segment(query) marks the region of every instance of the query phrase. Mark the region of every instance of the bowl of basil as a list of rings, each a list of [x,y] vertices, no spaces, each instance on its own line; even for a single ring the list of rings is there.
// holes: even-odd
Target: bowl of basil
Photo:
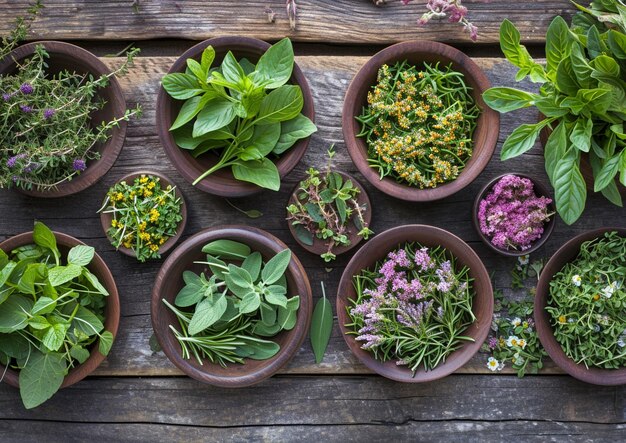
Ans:
[[[167,357],[188,376],[205,383],[225,387],[244,387],[258,383],[273,375],[291,359],[299,349],[308,331],[312,312],[312,292],[306,272],[298,259],[284,243],[266,231],[246,226],[221,226],[204,230],[192,236],[171,252],[158,273],[153,289],[151,303],[151,319],[156,338]]]
[[[80,381],[96,369],[108,355],[118,329],[120,318],[120,303],[115,281],[106,264],[93,248],[68,235],[52,231],[42,223],[36,221],[33,231],[19,234],[0,243],[0,373],[4,374],[3,380],[19,389],[24,406],[28,409],[38,406],[50,398],[60,389]]]
[[[175,62],[162,80],[157,100],[156,121],[160,140],[171,162],[186,180],[202,191],[225,197],[240,197],[250,195],[265,189],[278,190],[283,177],[295,167],[306,151],[310,135],[315,132],[313,100],[306,78],[294,60],[293,48],[290,40],[286,38],[272,45],[260,40],[244,37],[221,37],[207,40],[189,49]]]

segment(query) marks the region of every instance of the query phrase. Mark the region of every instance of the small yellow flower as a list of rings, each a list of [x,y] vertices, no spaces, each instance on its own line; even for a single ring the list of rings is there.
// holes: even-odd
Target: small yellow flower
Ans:
[[[159,241],[159,245],[163,245],[166,241],[166,239],[165,238],[161,238]]]
[[[151,244],[149,247],[149,249],[153,252],[157,252],[159,250],[159,246],[155,244]]]
[[[150,222],[154,223],[155,222],[159,219],[160,215],[159,211],[153,208],[153,209],[150,210],[149,214],[150,218]]]
[[[148,224],[144,221],[142,221],[139,225],[139,231],[144,231],[146,229],[147,225]]]
[[[130,249],[132,245],[130,241],[125,241],[123,244],[124,247],[128,249]]]
[[[142,175],[139,181],[142,184],[144,184],[148,182],[148,177],[144,176],[145,175]]]
[[[152,181],[147,184],[147,188],[151,190],[152,189],[156,186],[156,183]]]
[[[119,192],[115,195],[115,199],[118,201],[122,201],[124,199],[124,195],[120,192]]]
[[[153,192],[147,189],[146,188],[143,192],[143,196],[145,197],[149,197],[153,195]]]
[[[565,324],[567,321],[567,319],[565,315],[560,315],[562,316],[559,316],[558,320],[560,324]]]
[[[139,235],[140,239],[146,241],[150,240],[151,237],[150,233],[145,232],[141,232]]]
[[[111,222],[111,226],[115,228],[116,227],[118,226],[118,221],[114,219]]]

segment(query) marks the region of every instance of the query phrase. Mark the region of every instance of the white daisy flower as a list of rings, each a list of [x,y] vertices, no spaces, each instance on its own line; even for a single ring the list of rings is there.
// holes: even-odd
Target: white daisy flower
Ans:
[[[607,298],[611,298],[616,288],[616,284],[617,283],[613,282],[604,288],[603,288],[601,292],[603,296]]]
[[[506,341],[507,346],[509,347],[518,346],[519,338],[515,336],[509,336],[507,340]]]
[[[522,349],[524,349],[527,343],[525,339],[519,339],[517,343],[518,343],[518,346]]]
[[[514,327],[518,327],[521,323],[521,320],[518,316],[511,321],[511,323]]]
[[[518,260],[519,264],[523,266],[528,264],[529,262],[529,258],[530,258],[528,254],[520,256],[519,255]]]
[[[582,279],[580,275],[577,274],[572,277],[572,282],[575,286],[580,287],[582,282]]]
[[[487,364],[487,367],[493,372],[501,369],[499,369],[501,364],[498,360],[493,357],[489,357]]]

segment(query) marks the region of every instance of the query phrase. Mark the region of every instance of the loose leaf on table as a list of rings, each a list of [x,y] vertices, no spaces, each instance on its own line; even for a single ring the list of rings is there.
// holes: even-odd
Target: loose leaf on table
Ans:
[[[194,335],[199,333],[212,325],[221,318],[221,317],[226,310],[227,304],[225,296],[222,293],[212,298],[206,298],[199,303],[198,304],[188,326],[189,334]]]
[[[331,335],[333,324],[333,316],[332,307],[326,296],[323,282],[321,282],[322,292],[322,298],[317,301],[312,317],[310,332],[310,339],[316,362],[318,365],[322,360]]]
[[[19,377],[20,394],[24,405],[27,410],[38,406],[50,398],[59,390],[67,371],[66,360],[58,353],[43,353],[36,351],[31,354],[28,364],[24,368],[20,370]]]
[[[226,239],[221,239],[209,243],[202,248],[202,252],[216,256],[224,259],[231,260],[244,259],[251,254],[250,247],[242,243]]]
[[[247,161],[239,161],[232,166],[232,171],[235,178],[242,181],[250,182],[264,188],[276,191],[280,190],[280,176],[276,166],[269,158],[263,158],[259,160]]]
[[[305,138],[317,131],[317,128],[313,122],[307,117],[302,114],[300,114],[293,119],[281,122],[281,131],[280,136],[272,152],[277,155],[284,153],[288,149],[292,147],[298,140]]]
[[[289,249],[285,249],[277,254],[268,261],[261,272],[261,280],[267,285],[274,283],[280,279],[287,269],[291,260],[291,252]]]
[[[84,267],[88,265],[92,260],[95,254],[95,249],[92,247],[84,245],[78,245],[69,250],[68,256],[68,263]]]

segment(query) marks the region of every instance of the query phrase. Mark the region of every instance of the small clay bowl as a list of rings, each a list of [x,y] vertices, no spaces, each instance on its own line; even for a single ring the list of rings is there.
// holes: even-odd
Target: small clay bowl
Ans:
[[[506,250],[499,248],[492,244],[488,236],[482,233],[478,217],[479,206],[481,201],[487,196],[497,182],[506,175],[513,175],[529,179],[533,183],[535,194],[540,197],[542,196],[551,198],[548,188],[540,182],[532,177],[522,173],[513,172],[500,175],[494,178],[490,181],[479,191],[474,202],[473,208],[472,219],[474,227],[480,238],[491,250],[505,256],[514,257],[518,257],[533,253],[543,245],[551,234],[554,228],[556,221],[556,209],[553,201],[548,206],[548,212],[553,214],[547,223],[544,223],[544,231],[541,237],[533,243],[529,249],[523,251],[513,250]]]
[[[177,188],[175,190],[175,195],[180,198],[182,203],[181,210],[182,220],[181,220],[174,236],[169,238],[159,249],[159,254],[162,255],[168,252],[179,240],[183,233],[187,223],[187,206],[182,193],[180,189],[175,183],[165,176],[159,173],[152,171],[139,171],[127,175],[121,178],[117,183],[124,181],[128,184],[132,184],[136,178],[142,175],[158,177],[163,189],[170,185]],[[112,240],[107,233],[113,219],[113,214],[102,212],[100,214],[101,226],[110,243]],[[120,246],[117,250],[123,254],[132,257],[136,257],[135,250]]]
[[[360,206],[365,206],[366,210],[364,216],[364,220],[369,228],[371,222],[372,212],[371,202],[363,186],[352,176],[346,173],[339,171],[332,171],[338,173],[343,177],[344,181],[351,180],[354,186],[360,190],[357,200]],[[306,250],[317,255],[321,255],[327,251],[327,245],[328,241],[314,237],[313,244],[311,245],[306,244],[298,237],[295,226],[288,220],[289,230],[298,244]],[[352,221],[348,221],[348,237],[350,241],[350,245],[341,246],[333,248],[331,252],[338,256],[356,247],[364,238],[358,236],[358,230]],[[291,195],[288,204],[294,204],[297,199],[297,190],[300,188],[298,183]]]
[[[217,163],[219,156],[210,152],[195,158],[187,151],[177,146],[169,129],[174,121],[184,101],[174,99],[161,87],[158,94],[156,110],[156,123],[160,140],[169,159],[185,180],[192,184],[202,174]],[[190,58],[200,61],[203,50],[211,45],[216,53],[213,66],[219,66],[229,50],[237,59],[246,58],[253,63],[257,62],[271,45],[263,41],[246,37],[219,37],[203,41],[189,49],[173,64],[168,73],[184,72],[186,68],[186,60]],[[230,168],[226,167],[213,173],[199,182],[195,187],[205,192],[224,197],[242,197],[261,192],[263,188],[248,182],[239,181],[234,178]],[[298,141],[275,162],[281,178],[288,174],[298,163],[306,151],[310,137]],[[315,116],[312,95],[305,77],[298,65],[294,64],[293,71],[290,83],[300,86],[304,100],[303,114],[314,122]]]
[[[445,230],[427,225],[405,225],[390,229],[379,234],[357,251],[344,270],[338,288],[336,311],[339,325],[346,343],[352,352],[365,366],[384,377],[401,382],[417,383],[435,380],[446,376],[460,368],[478,352],[488,334],[492,320],[494,300],[490,277],[479,257],[464,241]],[[456,257],[458,266],[468,266],[474,292],[472,311],[477,319],[462,335],[473,338],[474,342],[466,342],[458,349],[449,355],[445,361],[430,371],[424,371],[422,366],[413,375],[411,370],[404,366],[396,366],[396,359],[384,362],[375,359],[372,353],[361,348],[362,343],[357,342],[353,334],[348,335],[349,330],[345,325],[352,322],[346,310],[351,308],[357,296],[353,283],[353,276],[358,275],[363,269],[373,268],[375,263],[385,258],[388,253],[407,242],[418,242],[422,245],[429,248],[440,246]]]
[[[261,253],[265,261],[288,247],[283,242],[267,232],[260,229],[244,226],[221,226],[204,230],[192,236],[178,246],[165,261],[156,278],[151,297],[151,316],[153,328],[158,342],[169,360],[188,376],[202,382],[221,387],[244,387],[258,383],[273,375],[294,356],[308,333],[312,309],[312,292],[306,272],[297,257],[293,254],[286,273],[288,289],[287,298],[300,295],[300,306],[297,313],[297,322],[293,330],[283,331],[270,339],[280,345],[280,351],[272,358],[265,360],[245,359],[245,364],[229,363],[226,368],[205,359],[202,366],[193,358],[187,360],[182,357],[180,345],[169,328],[170,324],[178,329],[179,325],[176,315],[161,301],[165,299],[173,305],[176,296],[184,284],[182,276],[184,271],[189,270],[211,276],[210,271],[203,265],[195,264],[194,261],[205,260],[207,255],[200,250],[208,243],[220,239],[228,239],[248,244],[252,250]]]
[[[34,55],[37,45],[43,45],[50,56],[46,61],[48,65],[47,74],[53,75],[65,70],[82,74],[88,73],[97,78],[111,72],[94,54],[77,46],[67,43],[55,41],[43,41],[24,45],[17,48],[0,61],[0,75],[8,75],[14,73],[17,68],[17,63]],[[86,170],[80,174],[50,190],[44,191],[17,189],[21,193],[34,197],[53,198],[63,197],[77,193],[91,186],[101,179],[112,167],[120,153],[124,142],[127,125],[126,121],[121,121],[117,126],[111,129],[109,133],[110,137],[103,143],[98,143],[92,148],[101,154],[100,160],[88,161]],[[95,128],[101,124],[123,116],[126,110],[126,104],[122,90],[116,78],[112,76],[107,87],[97,89],[97,98],[102,99],[106,103],[103,108],[92,113],[90,125]]]
[[[342,116],[343,135],[351,158],[363,176],[374,186],[386,194],[405,201],[422,202],[438,200],[449,196],[459,191],[471,183],[482,171],[488,163],[495,149],[499,132],[499,113],[487,107],[482,98],[482,93],[490,87],[490,83],[483,71],[465,54],[445,44],[429,41],[410,41],[396,44],[384,49],[373,56],[360,70],[349,85],[345,98]],[[357,136],[361,129],[360,125],[355,118],[362,113],[363,107],[367,105],[367,94],[376,83],[378,70],[384,64],[392,65],[396,62],[405,60],[417,66],[427,63],[441,62],[442,66],[452,65],[454,70],[463,74],[467,85],[472,88],[472,96],[481,111],[473,136],[473,153],[462,172],[454,181],[440,185],[431,189],[421,189],[398,182],[392,178],[386,177],[381,180],[378,172],[368,164],[368,147],[365,139]]]
[[[96,253],[88,268],[99,280],[110,294],[106,297],[105,318],[105,330],[112,332],[114,339],[118,330],[120,319],[120,300],[114,279],[108,267],[101,257]],[[83,363],[71,369],[64,379],[61,388],[70,386],[78,382],[90,374],[107,358],[99,352],[97,343],[93,344],[89,358]],[[25,245],[34,244],[32,231],[14,236],[0,243],[0,248],[9,255],[14,249]],[[76,245],[86,245],[81,241],[64,233],[54,232],[59,250],[65,259],[69,250]],[[19,387],[19,371],[8,368],[4,380],[9,384],[15,387]],[[0,373],[4,373],[5,367],[0,364]]]
[[[567,356],[554,336],[549,314],[546,309],[550,288],[550,283],[556,274],[569,262],[577,258],[582,243],[591,240],[601,237],[607,232],[616,231],[622,237],[626,236],[626,228],[610,228],[606,227],[586,232],[575,237],[564,244],[550,259],[541,273],[538,283],[534,303],[534,315],[538,336],[543,346],[552,360],[562,369],[573,377],[585,382],[598,385],[605,385],[609,386],[626,384],[626,367],[615,369],[606,369],[591,367],[587,369],[584,364],[578,364]]]

